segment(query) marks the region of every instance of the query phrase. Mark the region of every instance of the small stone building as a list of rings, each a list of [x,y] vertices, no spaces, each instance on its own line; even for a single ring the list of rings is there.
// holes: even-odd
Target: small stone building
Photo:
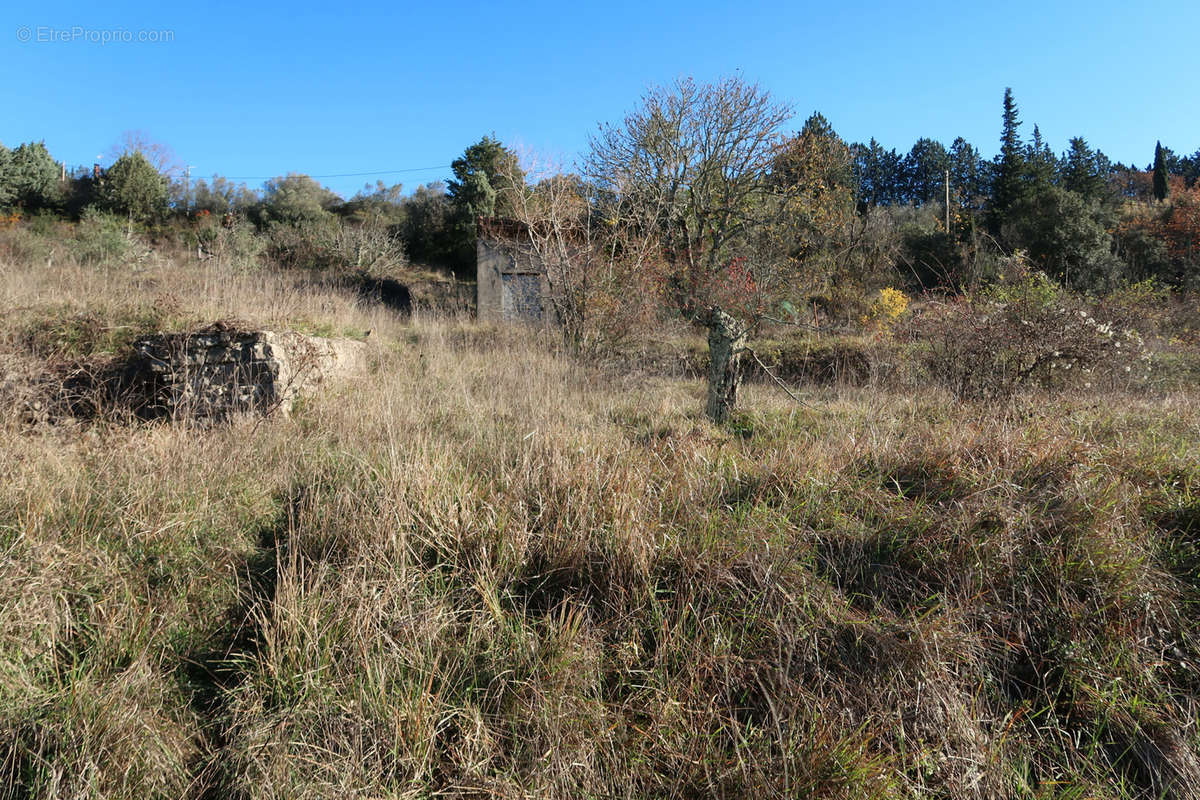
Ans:
[[[545,320],[550,312],[548,301],[549,287],[545,270],[535,257],[529,253],[530,248],[521,246],[522,241],[528,239],[528,233],[522,224],[511,220],[493,219],[479,219],[478,224],[477,251],[477,312],[479,320],[539,323]]]

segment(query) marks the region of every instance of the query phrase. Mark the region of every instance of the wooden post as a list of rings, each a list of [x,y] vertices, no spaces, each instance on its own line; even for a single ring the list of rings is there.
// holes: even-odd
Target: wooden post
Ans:
[[[734,318],[715,306],[708,314],[710,361],[709,379],[706,414],[714,423],[722,424],[727,421],[734,407],[740,379],[740,358],[746,342],[747,329]]]
[[[945,171],[945,231],[948,235],[950,231],[950,172],[947,168]]]

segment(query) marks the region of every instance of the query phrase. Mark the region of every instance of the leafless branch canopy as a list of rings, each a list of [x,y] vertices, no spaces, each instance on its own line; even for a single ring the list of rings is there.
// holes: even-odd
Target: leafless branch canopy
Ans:
[[[769,93],[737,76],[712,84],[698,84],[688,77],[671,86],[650,89],[638,109],[630,113],[620,125],[603,126],[591,142],[591,152],[584,166],[585,174],[616,203],[612,213],[661,229],[668,258],[694,272],[715,269],[730,255],[730,247],[747,238],[766,216],[776,212],[764,179],[783,140],[782,127],[793,116],[790,106],[775,101]]]

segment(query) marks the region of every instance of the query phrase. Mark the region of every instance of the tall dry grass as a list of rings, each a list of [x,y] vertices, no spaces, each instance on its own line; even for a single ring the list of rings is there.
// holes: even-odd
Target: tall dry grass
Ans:
[[[39,235],[22,228],[0,231],[0,306],[9,310],[4,330],[8,350],[18,350],[32,339],[42,344],[36,335],[39,322],[64,328],[84,318],[110,335],[109,340],[122,341],[120,330],[140,333],[151,327],[178,329],[219,319],[237,319],[261,327],[292,326],[328,335],[361,335],[368,330],[377,330],[382,337],[400,334],[401,320],[384,307],[361,304],[355,292],[333,286],[315,274],[264,269],[238,270],[213,260],[198,261],[185,252],[161,253],[139,244],[134,256],[98,264],[81,262],[62,235]],[[42,354],[51,354],[56,344],[68,349],[77,342],[49,337]]]
[[[288,418],[199,430],[180,424],[27,427],[10,418],[0,436],[0,795],[10,797],[1107,797],[1196,797],[1200,779],[1199,533],[1200,409],[1189,392],[1154,399],[1112,395],[1029,402],[998,413],[930,391],[907,395],[848,388],[809,391],[805,408],[767,386],[748,386],[736,424],[720,430],[702,420],[700,383],[608,373],[557,354],[536,336],[432,318],[402,321],[287,276],[205,276],[178,262],[131,274],[7,262],[3,293],[53,319],[56,304],[112,309],[143,303],[143,292],[170,291],[180,299],[173,319],[223,317],[382,332],[380,369],[359,383],[329,387]],[[27,318],[5,320],[5,348],[32,359]]]

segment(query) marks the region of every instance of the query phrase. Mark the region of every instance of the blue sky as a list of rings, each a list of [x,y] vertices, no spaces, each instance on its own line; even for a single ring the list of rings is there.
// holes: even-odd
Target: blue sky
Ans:
[[[814,3],[616,2],[363,3],[341,6],[268,3],[99,3],[93,2],[25,4],[5,12],[0,37],[0,64],[9,86],[0,139],[7,146],[40,139],[67,165],[88,164],[133,129],[171,146],[196,175],[248,176],[248,185],[291,171],[319,175],[433,168],[378,177],[407,187],[448,176],[450,161],[484,134],[570,160],[583,149],[599,122],[619,121],[650,85],[690,75],[705,81],[738,72],[794,106],[797,126],[819,109],[847,141],[877,140],[904,152],[921,135],[948,143],[961,134],[989,157],[997,150],[1003,90],[1012,86],[1027,135],[1036,122],[1056,153],[1078,134],[1116,160],[1146,164],[1158,139],[1183,155],[1200,149],[1200,46],[1200,2],[1034,2]],[[349,196],[376,175],[323,179],[331,188]],[[102,43],[91,40],[110,30],[128,31],[135,41]],[[171,42],[136,42],[139,31],[170,31]]]

